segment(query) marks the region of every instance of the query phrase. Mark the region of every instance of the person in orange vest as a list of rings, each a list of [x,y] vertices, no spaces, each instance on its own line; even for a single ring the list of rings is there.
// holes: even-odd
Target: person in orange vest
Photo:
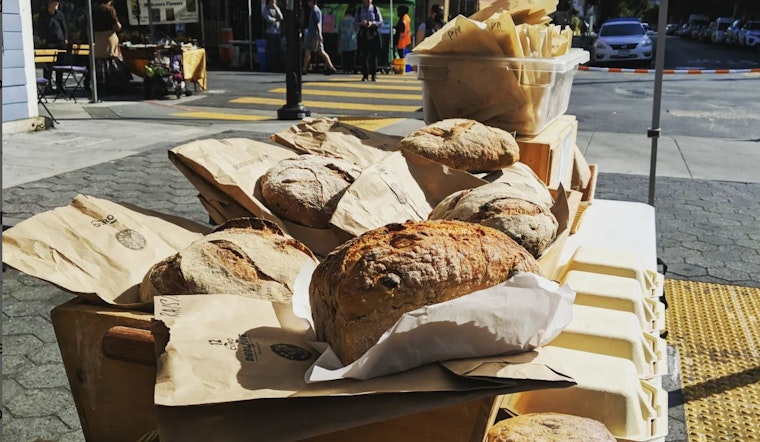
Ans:
[[[397,8],[397,12],[399,19],[394,28],[394,32],[395,46],[397,50],[399,58],[404,58],[406,48],[408,48],[411,44],[411,20],[408,14],[409,10],[408,6],[402,5]]]

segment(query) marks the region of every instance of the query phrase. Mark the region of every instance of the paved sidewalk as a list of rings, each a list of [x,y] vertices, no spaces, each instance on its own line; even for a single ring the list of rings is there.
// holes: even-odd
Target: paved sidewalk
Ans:
[[[38,213],[68,204],[79,193],[124,202],[206,223],[208,216],[196,197],[197,191],[167,159],[167,149],[189,140],[212,137],[247,137],[263,141],[272,133],[293,123],[273,120],[254,122],[218,122],[179,120],[153,121],[119,119],[120,112],[149,112],[151,104],[103,103],[98,111],[85,112],[83,105],[71,111],[54,130],[3,137],[3,223],[8,226]],[[755,170],[760,161],[759,143],[667,136],[660,141],[656,203],[658,255],[669,265],[669,278],[760,287],[760,198],[760,175]],[[50,321],[49,311],[72,296],[46,283],[9,269],[3,273],[3,439],[10,441],[58,440],[81,441],[83,436]],[[588,161],[600,167],[597,198],[647,202],[650,140],[640,135],[580,131],[578,142]],[[672,392],[669,441],[685,440],[682,412],[678,407],[678,385],[666,378],[666,388]],[[388,133],[404,134],[423,124],[418,120],[403,120],[382,130]],[[93,114],[111,117],[91,118]]]

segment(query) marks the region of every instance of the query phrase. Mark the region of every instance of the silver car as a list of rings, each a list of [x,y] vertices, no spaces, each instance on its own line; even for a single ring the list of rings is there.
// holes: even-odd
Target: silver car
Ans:
[[[648,36],[641,22],[637,19],[612,19],[603,23],[592,47],[592,62],[600,64],[608,64],[618,62],[633,62],[644,65],[650,65],[653,59],[654,47],[652,39]]]

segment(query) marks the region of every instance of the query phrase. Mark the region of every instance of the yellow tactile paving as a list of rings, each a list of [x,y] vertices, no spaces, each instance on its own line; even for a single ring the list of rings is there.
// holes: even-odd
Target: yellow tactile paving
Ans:
[[[371,103],[357,103],[330,101],[302,100],[302,104],[307,107],[313,108],[334,109],[362,110],[369,111],[402,112],[415,112],[421,107],[421,103],[413,105],[395,105]],[[257,97],[241,97],[229,101],[232,103],[243,104],[255,104],[276,105],[281,106],[285,104],[285,99]]]
[[[690,441],[760,441],[760,289],[735,286],[672,280],[667,280],[665,288],[670,307],[667,311],[668,342],[676,346],[680,356],[682,390],[684,395],[687,430]]]

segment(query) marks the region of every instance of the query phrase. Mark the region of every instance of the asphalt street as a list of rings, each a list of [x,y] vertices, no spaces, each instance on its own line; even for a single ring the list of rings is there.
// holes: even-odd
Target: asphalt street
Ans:
[[[277,105],[253,105],[246,108],[199,105],[215,95],[212,90],[187,99],[156,101],[106,101],[100,104],[57,102],[49,106],[62,122],[53,130],[3,136],[3,224],[7,227],[38,213],[68,204],[79,193],[127,203],[205,223],[209,217],[196,197],[197,191],[167,159],[167,150],[192,139],[246,137],[264,141],[272,133],[291,124],[273,119]],[[661,165],[658,169],[655,200],[658,256],[668,264],[667,278],[760,287],[760,198],[760,178],[756,166],[760,160],[757,142],[739,136],[735,138],[675,135],[661,141]],[[72,298],[70,294],[44,282],[10,269],[3,273],[3,439],[11,441],[55,440],[60,441],[82,441],[83,435],[50,321],[50,309]],[[649,180],[649,140],[642,134],[619,129],[614,125],[591,128],[581,119],[578,144],[589,162],[597,164],[600,170],[596,198],[647,202]],[[669,441],[685,440],[683,411],[679,401],[679,385],[669,376],[665,387],[671,392],[670,429]],[[382,131],[401,135],[423,124],[420,111],[383,115],[405,118],[389,121]],[[281,86],[280,76],[261,74],[247,77],[259,80],[261,90]],[[320,115],[341,115],[341,109],[318,108]],[[378,85],[397,84],[393,76],[382,76]],[[318,74],[310,76],[309,81],[329,82],[333,80]],[[224,73],[209,72],[209,83],[214,86],[216,76]]]

